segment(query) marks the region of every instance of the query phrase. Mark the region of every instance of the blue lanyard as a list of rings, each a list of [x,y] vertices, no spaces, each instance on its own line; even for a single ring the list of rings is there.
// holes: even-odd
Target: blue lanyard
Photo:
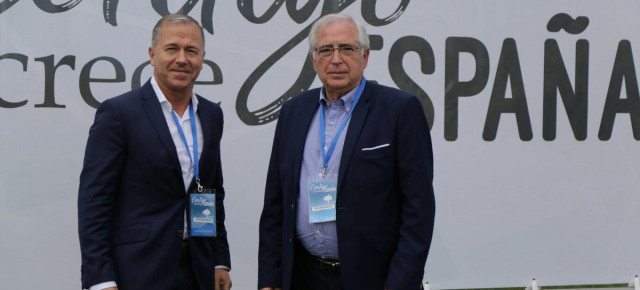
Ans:
[[[201,188],[199,177],[198,147],[197,132],[195,116],[194,111],[193,104],[194,103],[190,102],[189,111],[191,126],[193,142],[194,150],[193,155],[193,159],[187,142],[186,137],[176,114],[173,110],[171,112],[179,133],[189,155],[192,164],[194,168],[194,173],[199,192]]]
[[[323,161],[323,171],[322,173],[323,177],[326,177],[326,171],[328,167],[328,163],[332,155],[338,140],[342,132],[350,118],[359,99],[364,89],[366,81],[365,77],[363,76],[360,84],[356,92],[356,94],[349,111],[338,130],[334,136],[328,149],[329,150],[324,150],[325,144],[325,129],[324,112],[324,108],[321,103],[320,110],[319,122],[320,124],[320,135],[321,149]]]

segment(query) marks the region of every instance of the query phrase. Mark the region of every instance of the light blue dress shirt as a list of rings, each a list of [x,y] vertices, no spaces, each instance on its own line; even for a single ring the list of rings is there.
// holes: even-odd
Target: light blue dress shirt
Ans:
[[[324,106],[325,120],[325,144],[320,146],[320,126],[319,119],[320,109],[316,111],[307,134],[303,156],[300,179],[300,193],[297,203],[297,218],[296,222],[297,238],[308,252],[315,256],[324,258],[339,259],[336,225],[336,221],[313,224],[309,223],[309,207],[308,182],[311,178],[318,179],[323,169],[323,161],[320,147],[328,148],[342,123],[346,117],[354,99],[358,86],[335,102],[328,102],[324,95],[324,89],[320,91],[319,99],[320,105]],[[348,130],[349,120],[339,138],[333,153],[328,163],[326,174],[337,178],[345,137]],[[339,200],[340,191],[337,195]]]

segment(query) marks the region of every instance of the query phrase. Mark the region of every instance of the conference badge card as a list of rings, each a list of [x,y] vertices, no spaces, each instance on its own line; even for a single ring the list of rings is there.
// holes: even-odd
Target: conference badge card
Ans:
[[[216,237],[216,226],[215,203],[215,194],[209,193],[198,194],[192,193],[190,200],[190,216],[191,214],[190,233],[191,236],[211,237]]]
[[[319,223],[331,221],[335,221],[336,219],[337,182],[337,179],[322,179],[308,182],[309,200],[309,223]]]

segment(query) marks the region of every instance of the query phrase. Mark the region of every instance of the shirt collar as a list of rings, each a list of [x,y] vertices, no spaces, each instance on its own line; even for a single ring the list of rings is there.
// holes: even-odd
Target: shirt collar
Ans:
[[[163,108],[168,108],[170,112],[172,109],[171,105],[162,91],[159,86],[154,76],[152,76],[150,80],[150,82],[155,93],[158,99],[158,100]],[[198,100],[194,92],[192,92],[191,97],[191,103],[194,107],[194,111],[197,111],[198,107]]]
[[[355,95],[360,84],[360,81],[357,86],[352,90],[336,101],[342,100],[344,103],[344,107],[346,108],[350,108],[354,99],[355,99]],[[324,91],[324,87],[322,87],[320,91],[319,99],[320,105],[330,103],[326,98],[325,95]]]

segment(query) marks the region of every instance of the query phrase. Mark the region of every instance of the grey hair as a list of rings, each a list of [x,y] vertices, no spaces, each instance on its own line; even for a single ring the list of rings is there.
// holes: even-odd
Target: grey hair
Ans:
[[[344,14],[329,14],[322,17],[315,21],[310,30],[308,39],[311,52],[315,55],[315,49],[317,45],[317,34],[320,27],[330,24],[338,20],[346,20],[352,22],[356,26],[358,33],[358,42],[363,48],[361,51],[361,55],[364,55],[364,51],[370,48],[369,37],[363,24],[352,17],[348,15]]]
[[[197,20],[189,16],[184,14],[177,13],[175,14],[169,14],[162,17],[156,24],[153,29],[151,42],[152,48],[156,46],[160,33],[161,26],[165,23],[181,23],[186,24],[193,23],[197,25],[201,33],[203,47],[205,43],[204,32],[202,27]]]

